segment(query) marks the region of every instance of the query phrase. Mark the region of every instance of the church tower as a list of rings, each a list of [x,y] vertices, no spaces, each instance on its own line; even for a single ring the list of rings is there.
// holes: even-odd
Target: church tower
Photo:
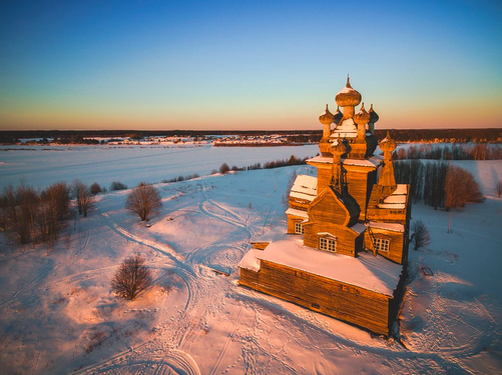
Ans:
[[[317,169],[317,176],[298,175],[289,194],[289,206],[286,212],[287,228],[279,227],[252,241],[253,247],[239,263],[240,273],[239,284],[269,294],[382,334],[387,334],[397,311],[406,274],[411,206],[408,185],[396,183],[391,155],[398,145],[389,135],[379,143],[384,156],[374,154],[377,144],[374,124],[380,119],[371,105],[367,112],[360,93],[351,86],[348,77],[346,86],[335,95],[337,110],[333,115],[327,106],[319,118],[324,134],[319,144],[320,155],[306,161]]]

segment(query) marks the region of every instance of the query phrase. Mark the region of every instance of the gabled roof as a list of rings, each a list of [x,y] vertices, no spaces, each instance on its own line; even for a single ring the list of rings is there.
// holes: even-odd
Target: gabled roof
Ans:
[[[291,189],[290,193],[290,197],[306,200],[310,202],[314,200],[317,195],[317,178],[312,176],[304,175],[298,175]]]
[[[382,203],[378,204],[378,208],[395,209],[405,209],[408,197],[408,185],[404,184],[398,184],[397,187],[391,194],[384,198]]]
[[[308,219],[308,215],[306,211],[296,209],[292,208],[288,208],[286,212],[285,213],[286,215],[290,215],[300,217],[306,219]]]

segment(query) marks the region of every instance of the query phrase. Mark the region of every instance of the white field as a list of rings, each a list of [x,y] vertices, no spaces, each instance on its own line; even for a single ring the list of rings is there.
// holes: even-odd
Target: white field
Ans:
[[[420,205],[413,206],[413,219],[425,220],[433,241],[426,249],[410,250],[410,279],[400,319],[400,332],[403,344],[376,336],[358,328],[280,300],[239,286],[237,264],[248,249],[250,239],[285,221],[283,199],[292,172],[313,173],[308,166],[253,171],[211,176],[184,182],[156,185],[162,194],[164,207],[148,229],[123,209],[128,190],[100,195],[97,208],[88,218],[75,220],[61,237],[55,251],[48,256],[43,246],[18,248],[0,233],[0,373],[7,374],[269,374],[457,374],[498,373],[502,372],[502,276],[502,200],[494,195],[493,181],[502,178],[502,163],[498,161],[477,162],[465,161],[458,163],[474,172],[484,188],[486,201],[452,213],[452,234],[446,233],[449,214]],[[134,302],[121,301],[110,292],[110,281],[120,261],[134,253],[143,254],[155,275],[155,285]],[[187,153],[183,173],[180,168],[174,175],[196,173],[198,159]],[[105,177],[107,165],[113,181],[118,165],[104,160],[93,164]],[[254,154],[267,160],[279,158],[259,148],[248,150],[237,148],[230,152]],[[58,178],[69,180],[82,174],[76,166]],[[139,152],[134,160],[148,170],[154,157],[140,158]],[[421,272],[421,266],[430,267],[435,276],[427,277]],[[217,168],[227,157],[226,153],[208,169]],[[133,185],[135,176],[125,176],[119,180]],[[71,153],[57,152],[59,158],[69,160]],[[228,272],[228,277],[214,273],[212,269]],[[258,159],[243,160],[244,166]],[[53,182],[47,177],[39,185]],[[146,156],[156,151],[145,149]],[[131,169],[131,174],[143,169]]]

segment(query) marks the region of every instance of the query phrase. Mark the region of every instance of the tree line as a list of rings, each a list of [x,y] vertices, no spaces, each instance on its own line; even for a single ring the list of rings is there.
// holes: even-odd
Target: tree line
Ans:
[[[11,184],[4,188],[0,196],[0,226],[4,232],[8,233],[18,244],[39,243],[47,243],[53,248],[60,233],[66,226],[67,221],[75,214],[71,206],[71,200],[75,198],[78,214],[85,216],[94,205],[95,200],[88,186],[79,180],[75,180],[70,186],[65,182],[57,182],[42,190],[37,190],[23,182],[14,188]]]
[[[483,202],[483,197],[480,187],[472,174],[468,171],[460,167],[452,165],[446,161],[399,160],[393,163],[395,172],[396,182],[410,184],[410,195],[413,203],[417,203],[421,201],[435,209],[449,209],[461,207],[470,202]]]
[[[401,147],[393,153],[393,160],[416,159],[452,160],[502,160],[502,147],[495,145],[489,145],[485,143],[479,143],[474,145],[466,144],[454,144],[441,146],[437,145],[429,144],[413,145],[409,147]]]

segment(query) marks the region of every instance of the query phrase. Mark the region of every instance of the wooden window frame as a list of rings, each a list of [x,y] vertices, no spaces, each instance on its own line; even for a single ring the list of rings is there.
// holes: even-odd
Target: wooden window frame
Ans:
[[[376,251],[379,252],[385,253],[389,253],[391,245],[391,239],[383,236],[376,236],[373,240],[373,245]]]
[[[298,221],[294,223],[295,225],[295,234],[304,234],[304,227],[302,223]],[[300,226],[300,231],[298,231],[298,229]]]
[[[320,237],[319,240],[319,249],[325,251],[332,253],[336,253],[337,242],[337,238],[327,237]]]

